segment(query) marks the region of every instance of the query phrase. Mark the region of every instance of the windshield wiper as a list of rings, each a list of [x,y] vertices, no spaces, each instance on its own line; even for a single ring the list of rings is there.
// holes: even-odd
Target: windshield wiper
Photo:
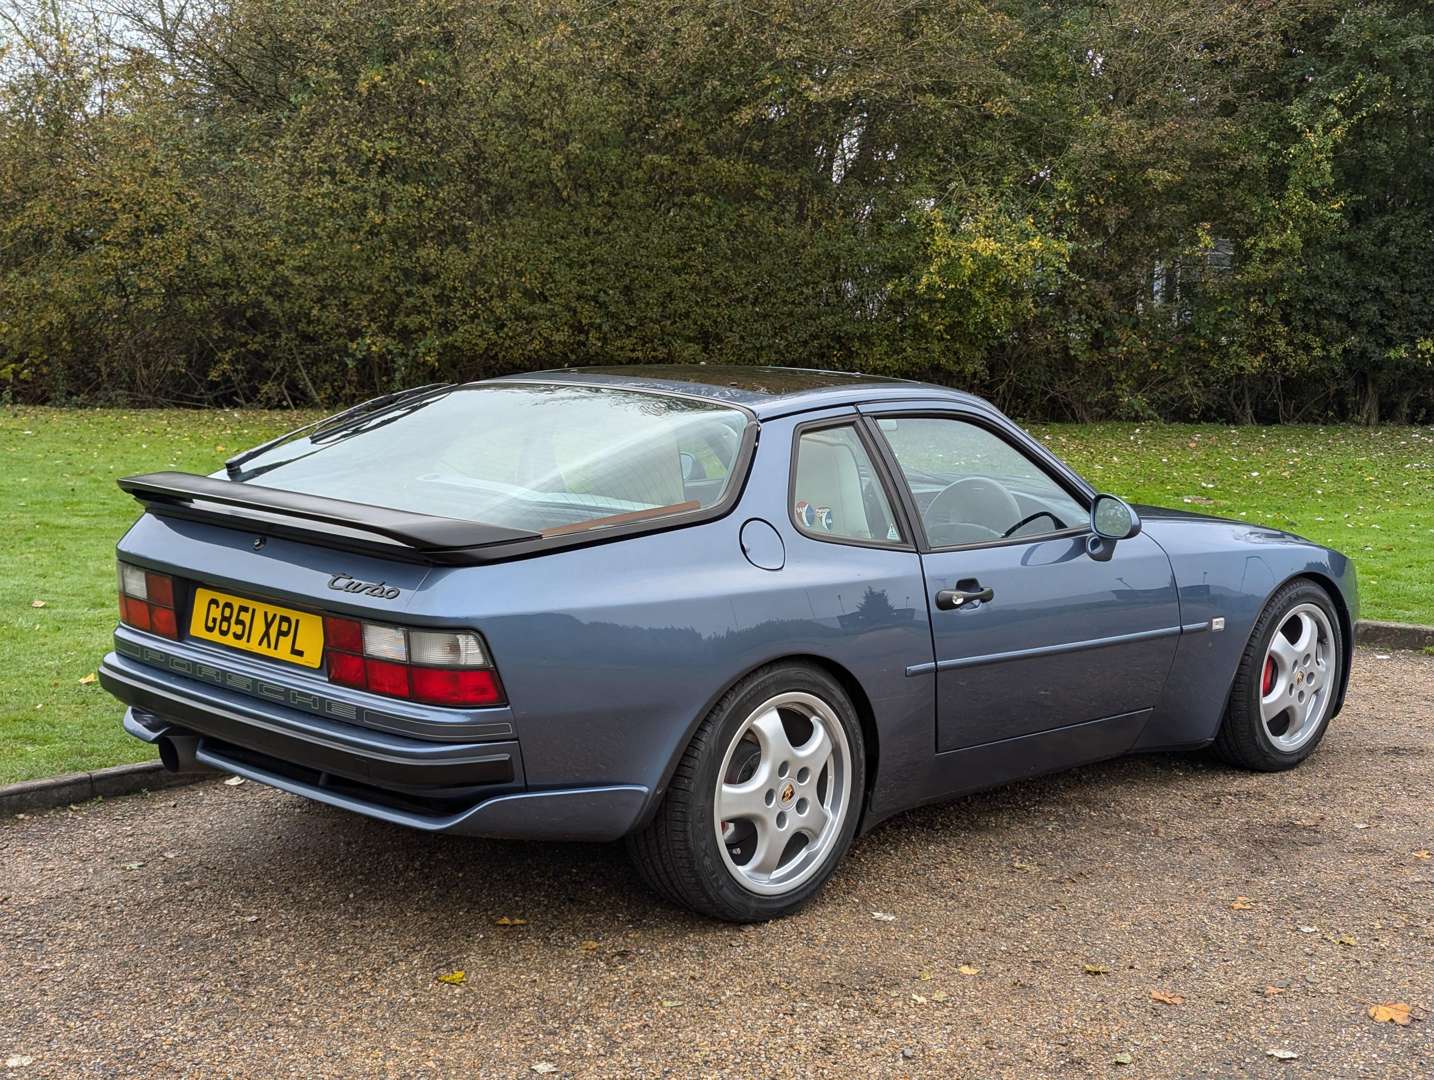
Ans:
[[[448,383],[437,382],[405,390],[380,395],[328,417],[322,418],[278,436],[224,461],[226,472],[232,478],[236,478],[246,463],[295,438],[306,435],[313,439],[325,435],[337,433],[349,424],[388,406],[452,385]]]

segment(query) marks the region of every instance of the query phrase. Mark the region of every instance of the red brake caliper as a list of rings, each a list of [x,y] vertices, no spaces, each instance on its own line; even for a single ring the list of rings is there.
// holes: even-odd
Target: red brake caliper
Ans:
[[[1267,656],[1264,669],[1262,683],[1262,694],[1268,695],[1274,687],[1276,671],[1275,664],[1272,656]]]

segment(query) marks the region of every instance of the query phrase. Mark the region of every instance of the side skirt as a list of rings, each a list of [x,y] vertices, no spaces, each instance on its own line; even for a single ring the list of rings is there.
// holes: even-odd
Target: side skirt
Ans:
[[[1132,748],[1155,711],[1149,708],[1102,719],[939,753],[932,760],[932,765],[910,802],[867,817],[863,824],[863,833],[897,812],[1030,778],[1124,755]]]

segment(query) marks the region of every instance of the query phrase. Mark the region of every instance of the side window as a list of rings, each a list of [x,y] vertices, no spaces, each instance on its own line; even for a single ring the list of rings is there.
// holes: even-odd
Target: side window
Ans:
[[[983,426],[954,418],[906,417],[879,419],[878,426],[891,447],[913,495],[930,544],[937,548],[996,541],[1004,538],[1045,535],[1086,525],[1088,514],[1078,501],[1023,453]]]
[[[796,469],[791,498],[792,519],[800,530],[818,538],[895,544],[902,540],[895,516],[865,447],[852,424],[803,432],[798,440]]]

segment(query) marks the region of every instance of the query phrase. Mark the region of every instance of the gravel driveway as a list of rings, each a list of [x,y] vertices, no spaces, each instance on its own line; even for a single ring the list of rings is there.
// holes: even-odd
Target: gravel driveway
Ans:
[[[859,842],[821,898],[796,918],[746,929],[714,924],[661,906],[638,888],[619,847],[529,845],[419,836],[260,787],[213,783],[0,822],[0,1076],[690,1076],[1253,1077],[1432,1076],[1434,1065],[1434,860],[1415,855],[1434,847],[1434,658],[1361,651],[1348,707],[1310,763],[1290,774],[1240,774],[1195,756],[1135,758],[1023,784],[900,817]],[[1369,1005],[1407,1002],[1417,1019],[1405,1027],[1368,1018]],[[461,968],[462,985],[436,981]]]

